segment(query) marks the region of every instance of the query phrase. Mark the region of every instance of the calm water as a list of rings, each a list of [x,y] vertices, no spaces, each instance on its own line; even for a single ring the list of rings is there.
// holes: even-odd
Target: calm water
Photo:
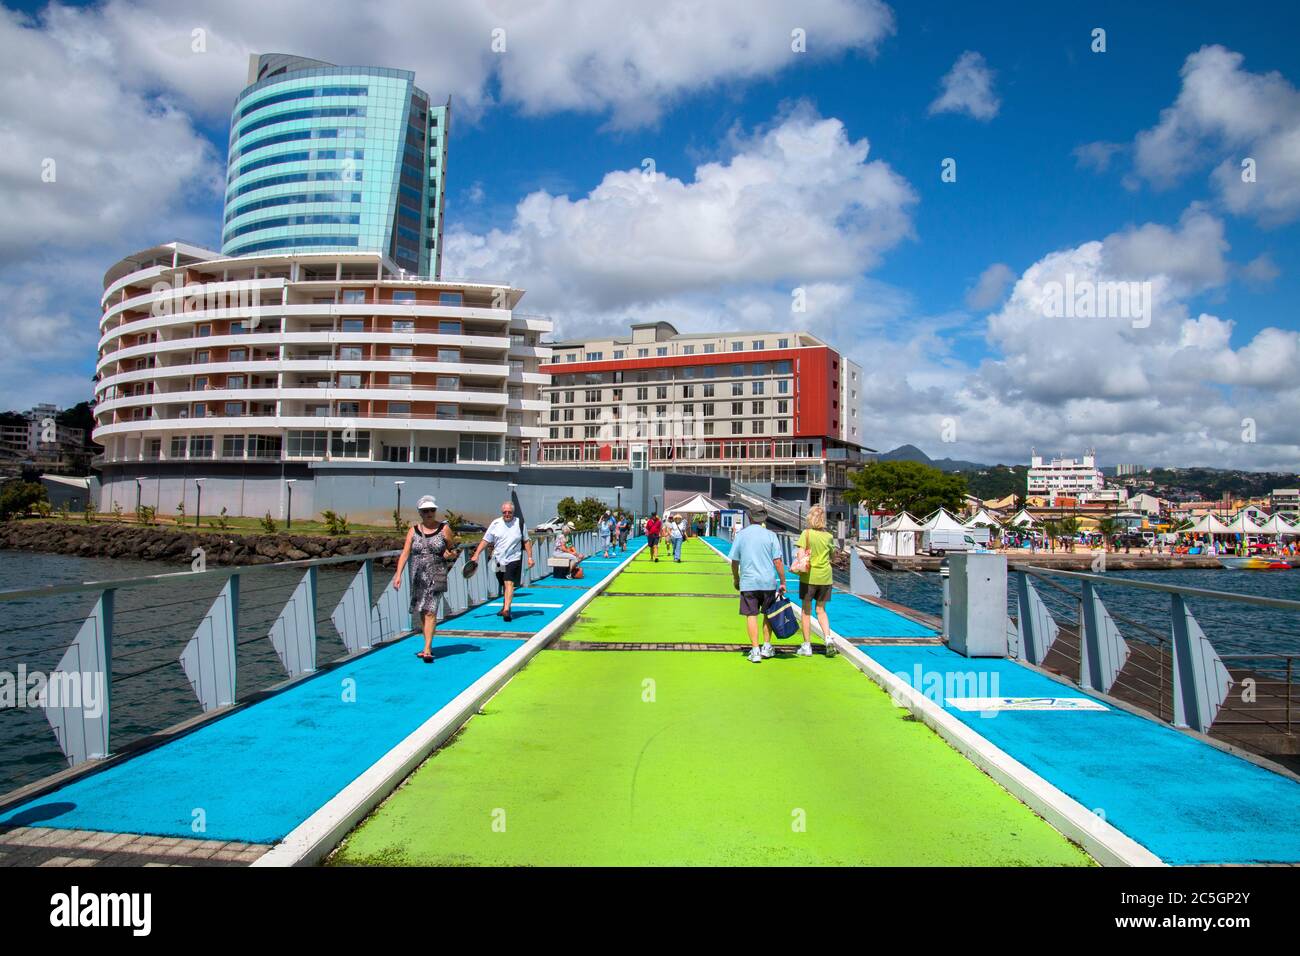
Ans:
[[[221,575],[118,590],[115,605],[112,699],[112,739],[116,746],[155,733],[201,712],[198,702],[179,662],[179,655],[225,582]],[[0,671],[15,675],[21,663],[30,671],[53,671],[99,595],[95,592],[0,603]],[[237,696],[241,698],[287,679],[267,635],[277,615],[301,579],[302,572],[276,570],[247,574],[241,577],[240,626],[237,642]],[[185,565],[131,560],[87,558],[0,550],[0,590],[135,577],[186,570]],[[0,793],[65,768],[66,764],[42,709],[0,709]],[[318,661],[324,663],[342,656],[346,650],[328,618],[357,568],[321,567],[318,579]],[[375,585],[382,589],[384,575],[376,573]]]

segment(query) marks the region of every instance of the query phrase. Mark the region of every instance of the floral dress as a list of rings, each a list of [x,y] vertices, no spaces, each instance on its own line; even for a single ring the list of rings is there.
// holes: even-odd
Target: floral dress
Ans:
[[[447,589],[447,574],[449,563],[443,556],[448,547],[444,525],[435,533],[427,534],[416,524],[412,542],[410,562],[411,615],[418,620],[423,613],[437,613],[440,600]]]

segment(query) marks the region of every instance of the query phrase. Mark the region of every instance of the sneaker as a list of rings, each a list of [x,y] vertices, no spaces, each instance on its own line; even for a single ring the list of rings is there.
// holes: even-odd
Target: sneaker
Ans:
[[[504,621],[508,622],[512,621],[512,616],[509,612],[505,612],[502,616]]]
[[[829,658],[838,655],[838,649],[832,640],[828,639],[825,639],[825,656]]]
[[[801,644],[796,653],[797,656],[812,656],[813,654],[811,643],[806,642]]]
[[[762,645],[760,653],[763,658],[771,658],[775,656],[775,650],[773,646],[770,642],[766,642]]]
[[[748,655],[748,661],[755,663],[761,662],[764,655],[762,655],[758,647],[752,647]]]

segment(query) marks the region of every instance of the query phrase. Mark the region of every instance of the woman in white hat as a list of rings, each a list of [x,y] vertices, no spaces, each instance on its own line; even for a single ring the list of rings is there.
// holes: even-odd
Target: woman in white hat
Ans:
[[[456,534],[449,524],[437,517],[437,506],[434,497],[426,495],[417,502],[419,520],[408,532],[392,583],[393,588],[400,590],[403,570],[407,563],[411,563],[411,619],[422,629],[425,642],[423,651],[416,654],[426,663],[433,663],[432,646],[440,603],[447,589],[447,570],[459,555]]]

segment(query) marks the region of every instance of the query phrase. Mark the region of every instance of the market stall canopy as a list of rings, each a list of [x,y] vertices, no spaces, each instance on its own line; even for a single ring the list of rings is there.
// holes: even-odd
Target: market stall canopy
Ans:
[[[879,531],[918,531],[923,530],[923,525],[907,512],[905,511],[892,517],[880,527]]]
[[[954,531],[963,531],[967,529],[950,513],[946,509],[940,508],[926,519],[921,529],[925,531],[943,530]]]
[[[965,522],[965,528],[985,527],[1000,528],[1002,524],[985,509],[981,509],[978,513]]]
[[[1206,514],[1196,521],[1191,528],[1185,529],[1184,533],[1228,534],[1233,533],[1229,526],[1212,514]]]
[[[1300,527],[1289,523],[1279,515],[1275,514],[1266,521],[1261,526],[1266,534],[1281,534],[1300,535]]]
[[[1037,524],[1037,521],[1023,508],[1010,520],[1010,525],[1023,528],[1031,527]]]
[[[1255,522],[1249,512],[1243,511],[1236,516],[1227,526],[1228,533],[1261,534],[1266,533],[1261,525]]]
[[[700,492],[686,501],[666,509],[670,513],[686,513],[695,514],[704,513],[715,514],[724,511],[724,507]]]

